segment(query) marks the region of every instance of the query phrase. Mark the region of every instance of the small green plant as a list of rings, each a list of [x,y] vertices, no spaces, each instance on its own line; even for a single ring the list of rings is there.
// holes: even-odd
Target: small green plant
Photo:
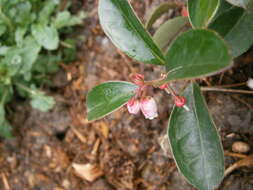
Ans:
[[[0,135],[7,137],[11,137],[11,127],[5,117],[5,104],[11,101],[14,94],[16,92],[22,97],[31,99],[31,103],[32,107],[44,112],[52,108],[55,102],[53,98],[46,95],[43,91],[39,90],[38,86],[47,81],[47,74],[57,71],[58,67],[57,63],[64,58],[59,50],[58,52],[60,44],[71,46],[69,43],[60,40],[60,34],[64,33],[64,28],[73,26],[81,23],[85,15],[83,13],[77,16],[73,16],[67,9],[68,5],[63,11],[59,0],[1,0],[0,3],[0,84]]]
[[[140,110],[147,119],[153,119],[158,117],[157,106],[153,98],[143,94],[147,86],[161,89],[171,95],[175,103],[168,124],[168,135],[173,155],[179,170],[191,184],[200,190],[213,190],[220,184],[224,175],[224,157],[220,138],[201,92],[199,85],[193,79],[212,75],[232,67],[233,59],[247,51],[253,42],[253,0],[227,0],[188,0],[188,10],[183,7],[181,16],[169,20],[162,24],[152,37],[147,31],[160,16],[170,8],[182,8],[182,6],[174,3],[163,3],[152,13],[144,27],[136,16],[127,0],[100,0],[98,11],[101,25],[104,31],[114,44],[118,48],[137,61],[161,66],[165,71],[158,80],[146,81],[142,74],[131,74],[131,82],[117,81],[110,81],[97,86],[88,93],[87,100],[88,120],[94,120],[99,119],[126,104],[129,112],[136,115]],[[189,80],[188,86],[179,94],[170,86],[171,82],[176,80]]]

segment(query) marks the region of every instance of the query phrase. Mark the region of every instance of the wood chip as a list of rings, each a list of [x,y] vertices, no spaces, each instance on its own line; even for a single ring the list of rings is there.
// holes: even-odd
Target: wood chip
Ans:
[[[92,182],[98,178],[103,175],[103,173],[101,169],[100,169],[98,165],[90,164],[91,163],[85,164],[79,164],[73,163],[72,166],[74,169],[77,175],[83,179],[88,180],[86,181]]]
[[[11,190],[11,189],[8,182],[6,175],[3,173],[0,175],[2,176],[2,180],[4,185],[5,190]]]

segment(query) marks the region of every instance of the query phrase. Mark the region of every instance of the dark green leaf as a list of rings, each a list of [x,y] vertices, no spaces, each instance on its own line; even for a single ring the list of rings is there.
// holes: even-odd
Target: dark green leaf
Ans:
[[[112,82],[107,82],[97,86],[90,91],[87,96],[86,102],[88,113],[88,120],[95,120],[103,117],[107,115],[124,105],[127,101],[133,97],[137,88],[137,86],[131,83],[127,82],[115,81],[110,81]]]
[[[212,19],[214,20],[219,16],[225,12],[229,10],[234,7],[235,6],[233,6],[225,0],[220,0],[220,5],[217,12],[216,13],[215,17]]]
[[[208,111],[208,108],[197,84],[192,84],[185,90],[184,95],[187,99],[187,105],[191,111],[187,111],[182,108],[174,107],[170,117],[168,128],[168,134],[173,154],[178,168],[188,181],[190,183],[200,190],[214,190],[214,188],[218,186],[223,178],[224,172],[224,161],[223,152],[219,136],[214,123]]]
[[[145,27],[148,31],[149,30],[153,24],[154,24],[157,19],[161,17],[164,13],[168,12],[169,9],[172,9],[177,7],[179,6],[175,3],[167,2],[163,2],[165,3],[162,3],[156,8],[154,10],[150,15],[146,22]]]
[[[160,26],[155,33],[153,37],[153,39],[160,49],[163,49],[167,47],[180,33],[187,29],[187,26],[186,26],[189,22],[188,23],[188,18],[184,17],[175,17],[177,18],[170,19]]]
[[[253,1],[251,0],[227,0],[228,2],[236,6],[238,6],[246,9],[248,5]]]
[[[218,10],[219,4],[219,0],[189,0],[188,3],[188,7],[190,20],[193,27],[196,28],[200,28],[207,27],[210,22],[215,15],[216,11]]]
[[[199,30],[191,30],[180,35],[174,42],[171,46],[167,54],[166,59],[167,59],[166,66],[168,73],[167,80],[185,79],[192,78],[200,77],[206,75],[210,75],[215,73],[231,65],[232,59],[229,54],[228,49],[226,45],[222,39],[214,32],[207,30],[197,29]]]
[[[233,27],[234,26],[235,26],[238,21],[242,16],[244,12],[244,10],[240,8],[236,7],[233,7],[219,16],[212,24],[211,23],[209,28],[210,28],[218,32],[220,35],[225,37]]]
[[[125,53],[136,60],[139,61],[152,64],[164,64],[165,62],[163,54],[153,41],[151,37],[145,30],[143,26],[134,13],[132,8],[129,4],[127,0],[99,0],[99,6],[98,10],[100,22],[104,31],[114,44],[114,45],[120,49]]]
[[[50,50],[54,50],[58,48],[59,44],[59,37],[58,32],[54,26],[49,26],[38,24],[32,26],[32,34],[39,44],[45,48],[45,49]]]
[[[239,8],[234,8],[222,14],[212,23],[210,27],[220,33],[228,43],[228,44],[232,50],[232,54],[234,58],[242,54],[248,50],[253,43],[253,37],[252,33],[253,29],[253,6],[252,6],[247,10],[243,11],[243,9]]]

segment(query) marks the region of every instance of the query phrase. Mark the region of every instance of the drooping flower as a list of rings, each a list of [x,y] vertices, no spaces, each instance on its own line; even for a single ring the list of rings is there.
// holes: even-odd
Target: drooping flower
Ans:
[[[149,97],[145,97],[141,99],[140,106],[142,112],[146,119],[150,119],[151,120],[157,117],[158,115],[156,102],[155,101],[152,97],[148,96]]]
[[[174,102],[177,107],[184,107],[186,103],[186,98],[182,96],[176,96]]]
[[[184,6],[181,11],[181,15],[185,17],[188,17],[189,15],[187,8]]]
[[[140,109],[140,103],[138,99],[133,98],[129,100],[127,104],[127,108],[130,114],[134,114],[135,115],[139,113]]]

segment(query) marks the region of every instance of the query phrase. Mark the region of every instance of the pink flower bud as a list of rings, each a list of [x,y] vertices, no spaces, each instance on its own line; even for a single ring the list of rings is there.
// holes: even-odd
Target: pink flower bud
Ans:
[[[150,119],[151,120],[157,117],[158,116],[157,107],[155,100],[151,97],[145,97],[141,99],[141,106],[140,104],[141,110],[146,119]]]
[[[182,96],[176,96],[174,102],[175,100],[175,105],[178,107],[184,107],[186,103],[186,98]]]
[[[129,100],[127,104],[127,108],[129,112],[129,113],[134,114],[138,114],[140,110],[140,104],[139,100],[138,100],[134,98],[130,100]]]
[[[181,15],[185,17],[188,17],[189,15],[188,11],[186,7],[183,7],[181,11]]]
[[[136,73],[137,74],[131,74],[130,77],[134,84],[135,84],[139,86],[143,86],[144,84],[144,76],[140,74]]]
[[[169,85],[170,84],[166,83],[162,85],[159,87],[159,88],[163,90],[167,88]]]

